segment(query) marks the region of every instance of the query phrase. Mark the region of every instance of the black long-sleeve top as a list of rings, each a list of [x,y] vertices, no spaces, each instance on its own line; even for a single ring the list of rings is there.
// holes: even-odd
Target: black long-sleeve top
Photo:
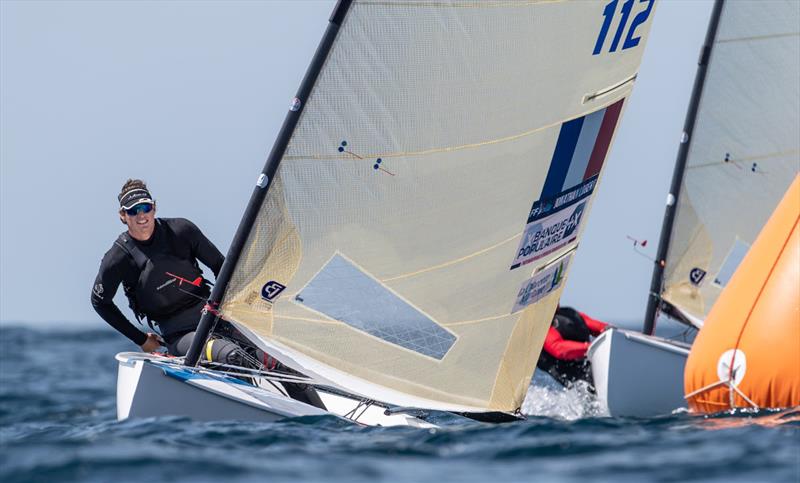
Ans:
[[[146,340],[146,335],[127,319],[113,301],[120,284],[135,289],[141,272],[131,256],[115,243],[104,255],[91,294],[91,303],[98,314],[109,324],[136,344],[141,346]],[[197,260],[211,269],[217,277],[225,257],[203,234],[195,224],[185,218],[158,218],[153,235],[148,241],[133,240],[141,251],[149,257],[157,253],[169,252],[180,258],[193,261]],[[190,309],[177,314],[169,320],[158,322],[163,334],[193,330],[199,321],[200,307],[191,307]],[[168,242],[165,224],[175,235],[173,243]]]

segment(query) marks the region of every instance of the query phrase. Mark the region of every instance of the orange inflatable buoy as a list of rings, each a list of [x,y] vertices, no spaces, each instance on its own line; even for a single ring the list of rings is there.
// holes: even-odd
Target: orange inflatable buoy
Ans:
[[[693,345],[685,366],[684,383],[685,395],[691,410],[710,413],[737,407],[760,408],[786,408],[800,405],[800,228],[800,175],[798,175],[719,297],[709,314]]]

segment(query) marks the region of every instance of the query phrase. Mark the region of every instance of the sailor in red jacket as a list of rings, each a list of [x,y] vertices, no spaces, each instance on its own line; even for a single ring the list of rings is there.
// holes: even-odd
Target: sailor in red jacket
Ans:
[[[548,331],[540,357],[537,363],[537,367],[547,372],[563,385],[567,386],[578,380],[583,380],[589,383],[590,389],[594,390],[590,366],[586,358],[586,353],[592,336],[596,336],[610,326],[570,307],[559,307]]]

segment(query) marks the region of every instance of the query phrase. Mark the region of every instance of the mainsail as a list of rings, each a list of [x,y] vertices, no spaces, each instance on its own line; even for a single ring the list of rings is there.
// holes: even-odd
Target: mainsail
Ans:
[[[658,258],[663,264],[663,280],[657,267],[651,294],[667,302],[664,308],[678,318],[700,325],[800,168],[800,3],[794,0],[717,2],[710,32],[717,19],[716,30],[704,52],[698,76],[702,75],[705,59],[705,82],[696,93],[696,115],[687,121],[688,127],[684,135],[685,169],[679,187],[670,194],[668,207],[677,201],[675,218],[670,230],[666,221]],[[656,305],[651,302],[646,319],[646,333],[653,329]]]
[[[276,144],[254,194],[253,222],[246,213],[211,300],[221,301],[220,316],[236,323],[261,346],[290,365],[355,394],[397,405],[472,412],[515,411],[521,405],[558,300],[627,96],[631,93],[655,7],[653,0],[596,2],[524,1],[362,1],[340,2],[304,84],[287,117],[285,145]],[[234,248],[241,235],[243,249]]]

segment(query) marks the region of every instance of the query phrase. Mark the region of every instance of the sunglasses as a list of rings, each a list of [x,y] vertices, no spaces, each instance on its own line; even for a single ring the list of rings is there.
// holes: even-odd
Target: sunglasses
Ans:
[[[124,210],[127,215],[133,217],[141,213],[147,214],[153,210],[154,205],[149,203],[144,203],[133,206],[132,208]]]

